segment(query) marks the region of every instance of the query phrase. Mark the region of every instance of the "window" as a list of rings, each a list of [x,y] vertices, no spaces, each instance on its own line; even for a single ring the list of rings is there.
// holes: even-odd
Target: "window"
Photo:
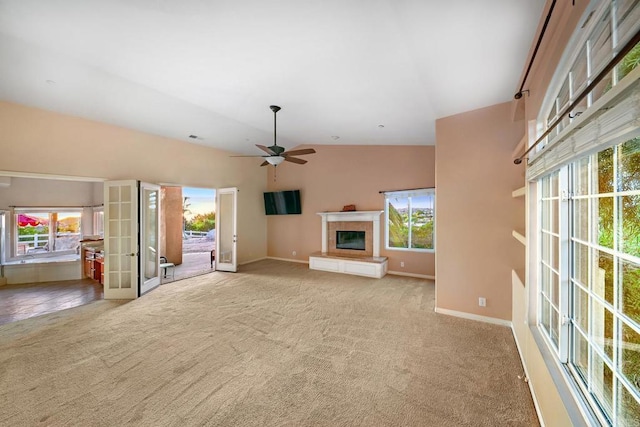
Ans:
[[[627,425],[640,418],[640,136],[625,142],[579,159],[539,180],[540,197],[539,206],[539,303],[538,324],[552,347],[582,390],[585,396],[611,425]]]
[[[527,174],[537,190],[537,215],[531,218],[538,249],[530,252],[537,266],[532,282],[536,325],[550,352],[561,364],[561,375],[576,386],[575,399],[601,423],[607,425],[635,425],[640,418],[640,126],[637,121],[640,111],[636,98],[640,85],[640,44],[637,44],[617,65],[550,134],[546,143],[529,162]],[[594,7],[588,24],[577,30],[583,33],[565,56],[567,67],[554,78],[555,83],[539,117],[540,133],[547,129],[616,53],[640,29],[640,2],[636,0],[602,0]]]
[[[93,235],[97,236],[104,237],[104,209],[101,205],[100,207],[93,207]]]
[[[544,125],[548,127],[556,121],[567,106],[578,97],[581,92],[607,64],[617,52],[628,40],[638,28],[640,20],[640,8],[637,0],[611,0],[602,2],[587,21],[591,26],[587,28],[587,35],[573,55],[564,55],[572,59],[567,72],[557,75],[555,86],[560,87],[551,93],[556,94],[547,102],[549,106]],[[554,140],[564,128],[624,78],[640,62],[640,43],[630,52],[624,58],[576,107],[557,124],[547,138],[547,142]],[[538,150],[544,149],[544,144],[540,144]]]
[[[386,249],[422,251],[434,251],[434,237],[435,189],[420,189],[420,190],[402,191],[385,193],[385,216],[386,228],[385,245]]]
[[[44,210],[15,209],[15,226],[16,246],[15,250],[16,256],[35,256],[57,252],[74,251],[78,248],[81,237],[81,223],[82,209]]]

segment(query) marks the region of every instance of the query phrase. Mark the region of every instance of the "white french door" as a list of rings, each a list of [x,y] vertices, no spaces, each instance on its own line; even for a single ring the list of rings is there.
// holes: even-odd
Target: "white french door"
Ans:
[[[140,212],[140,255],[139,294],[141,295],[160,285],[159,264],[159,240],[160,186],[142,182],[141,181],[139,190]]]
[[[159,187],[151,184],[141,183],[135,180],[104,182],[104,246],[105,254],[104,299],[134,299],[159,285],[159,214],[160,206]]]
[[[237,230],[236,226],[237,204],[237,198],[238,188],[225,188],[216,190],[216,204],[217,208],[216,217],[216,270],[232,272],[236,272],[237,268]]]
[[[138,190],[137,181],[132,180],[124,181],[110,181],[104,183],[104,246],[105,254],[104,299],[135,299],[138,295]]]

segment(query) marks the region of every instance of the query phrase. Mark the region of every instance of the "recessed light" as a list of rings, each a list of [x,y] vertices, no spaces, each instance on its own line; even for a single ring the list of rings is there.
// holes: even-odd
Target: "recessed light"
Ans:
[[[382,124],[379,124],[378,127],[379,128],[383,128],[386,127]]]
[[[48,84],[55,84],[57,83],[53,80],[46,80],[45,82]]]
[[[330,137],[334,140],[336,140],[340,139],[340,136],[332,136]]]

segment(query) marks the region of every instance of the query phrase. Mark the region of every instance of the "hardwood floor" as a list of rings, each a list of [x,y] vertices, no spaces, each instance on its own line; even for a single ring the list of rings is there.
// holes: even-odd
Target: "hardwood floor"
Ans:
[[[86,304],[103,298],[103,286],[97,282],[89,279],[29,284],[10,285],[0,286],[0,325],[28,318],[58,311]]]
[[[28,318],[58,311],[86,304],[94,301],[103,299],[103,286],[97,282],[89,279],[29,284],[10,285],[0,286],[0,325]],[[210,256],[210,251],[200,253],[189,253],[183,255],[183,264],[175,266],[174,278],[170,272],[169,277],[162,280],[163,284],[207,273],[212,272]]]

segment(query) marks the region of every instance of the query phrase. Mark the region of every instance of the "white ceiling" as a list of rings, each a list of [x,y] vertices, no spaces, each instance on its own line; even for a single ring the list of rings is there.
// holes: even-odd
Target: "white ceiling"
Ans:
[[[188,135],[199,135],[199,143],[243,154],[260,154],[254,144],[270,145],[273,140],[273,115],[268,106],[275,103],[283,108],[278,115],[278,143],[288,148],[301,144],[384,144],[431,145],[435,143],[435,119],[510,100],[516,91],[544,4],[544,0],[107,0],[0,0],[0,99],[33,106],[192,142]]]

